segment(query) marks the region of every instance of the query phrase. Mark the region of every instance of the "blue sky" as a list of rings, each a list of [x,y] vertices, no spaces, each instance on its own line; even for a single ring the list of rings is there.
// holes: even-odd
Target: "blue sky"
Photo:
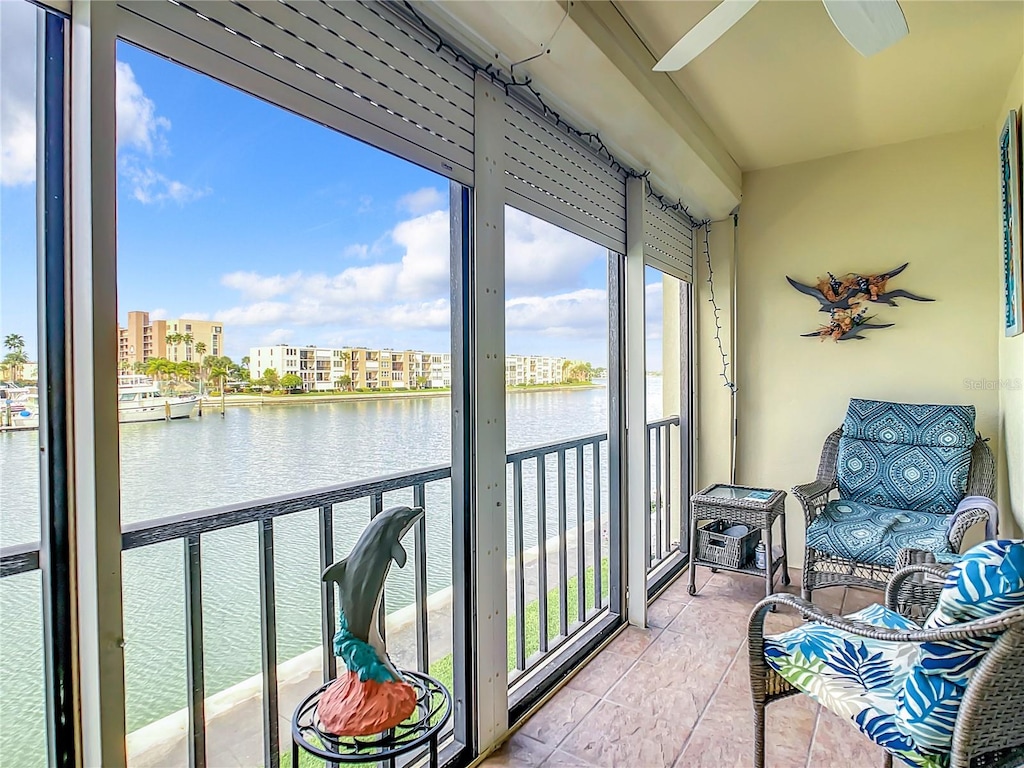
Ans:
[[[217,318],[225,325],[226,353],[238,360],[253,345],[273,343],[386,346],[440,351],[449,349],[448,180],[127,44],[118,43],[118,316],[123,321],[129,309],[147,310],[157,317]],[[600,247],[510,208],[506,216],[508,353],[558,354],[606,364],[606,252]],[[24,334],[35,357],[34,186],[22,135],[8,134],[25,122],[25,103],[31,106],[31,71],[4,66],[4,166],[0,197],[2,262],[0,291],[2,332]],[[4,65],[33,37],[15,30],[22,18],[4,1]],[[649,317],[660,317],[660,292],[651,285]]]

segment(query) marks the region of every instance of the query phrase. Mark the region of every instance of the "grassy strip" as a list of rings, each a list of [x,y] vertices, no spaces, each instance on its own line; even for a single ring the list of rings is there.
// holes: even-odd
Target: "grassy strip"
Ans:
[[[540,601],[534,601],[526,605],[524,617],[525,627],[525,659],[529,658],[540,649]],[[453,654],[448,654],[431,664],[429,674],[443,684],[450,692],[453,688],[454,668]],[[559,636],[559,590],[556,586],[548,591],[547,637],[552,638]],[[570,628],[579,619],[578,608],[579,580],[576,575],[567,580],[566,591],[568,622]],[[508,671],[514,670],[516,657],[516,616],[508,617],[507,628]],[[585,570],[584,587],[587,607],[594,605],[594,568],[590,567]],[[300,752],[299,768],[320,768],[323,762],[304,752]],[[609,582],[608,559],[603,558],[601,572],[602,594],[607,594]],[[291,768],[290,752],[282,753],[281,768]]]

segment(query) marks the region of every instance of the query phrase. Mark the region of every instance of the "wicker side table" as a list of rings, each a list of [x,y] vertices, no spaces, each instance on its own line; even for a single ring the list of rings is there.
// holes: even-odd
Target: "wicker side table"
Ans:
[[[692,506],[690,524],[691,555],[688,591],[690,595],[695,595],[695,569],[697,565],[760,576],[765,580],[766,596],[773,593],[775,573],[781,568],[782,572],[781,579],[784,585],[790,584],[786,543],[785,502],[786,492],[778,490],[755,488],[725,484],[715,484],[704,489],[690,498]],[[701,558],[698,545],[697,526],[698,520],[717,520],[761,529],[766,556],[766,568],[762,569],[741,563],[736,567]],[[772,529],[777,518],[782,520],[782,554],[777,559],[773,555],[773,542]]]

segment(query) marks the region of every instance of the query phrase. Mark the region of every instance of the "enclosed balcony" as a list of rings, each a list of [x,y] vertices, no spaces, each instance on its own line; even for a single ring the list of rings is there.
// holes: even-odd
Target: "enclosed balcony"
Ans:
[[[1024,516],[1024,323],[1021,319],[1020,114],[1024,97],[1024,3],[852,1],[838,6],[900,16],[881,49],[865,57],[835,2],[388,2],[373,0],[6,0],[0,4],[4,383],[0,430],[0,766],[291,766],[294,712],[307,696],[345,672],[335,652],[340,594],[320,574],[351,552],[365,526],[396,505],[424,509],[392,555],[375,623],[395,667],[432,677],[452,698],[435,757],[424,744],[389,765],[753,766],[756,761],[748,622],[766,591],[796,596],[813,568],[799,488],[823,472],[851,399],[974,408],[969,438],[991,454],[991,522],[1002,539],[1020,539]],[[887,758],[857,727],[804,695],[767,709],[767,765],[865,765]],[[190,347],[189,361],[160,359],[151,341],[124,371],[128,315],[215,323],[217,349]],[[758,533],[708,518],[692,497],[715,484],[772,498],[778,518]],[[838,617],[884,601],[872,564],[837,565],[813,602]],[[118,406],[118,373],[134,373],[163,405],[154,418],[135,419]],[[772,635],[803,625],[800,611],[776,611],[764,620]],[[952,558],[993,533],[979,522],[945,555]],[[736,549],[707,567],[708,535]],[[916,459],[900,471],[916,478],[935,467]],[[860,284],[858,304],[841,306],[844,291]]]

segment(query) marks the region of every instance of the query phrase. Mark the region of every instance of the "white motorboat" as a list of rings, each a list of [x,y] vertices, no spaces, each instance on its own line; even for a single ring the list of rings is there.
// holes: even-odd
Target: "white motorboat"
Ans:
[[[118,397],[118,419],[120,423],[130,423],[189,418],[199,403],[199,397],[195,395],[176,396],[163,394],[152,380],[144,376],[119,376]]]
[[[38,391],[36,387],[7,387],[0,389],[0,426],[5,426],[11,428],[24,429],[39,428],[39,412]]]

